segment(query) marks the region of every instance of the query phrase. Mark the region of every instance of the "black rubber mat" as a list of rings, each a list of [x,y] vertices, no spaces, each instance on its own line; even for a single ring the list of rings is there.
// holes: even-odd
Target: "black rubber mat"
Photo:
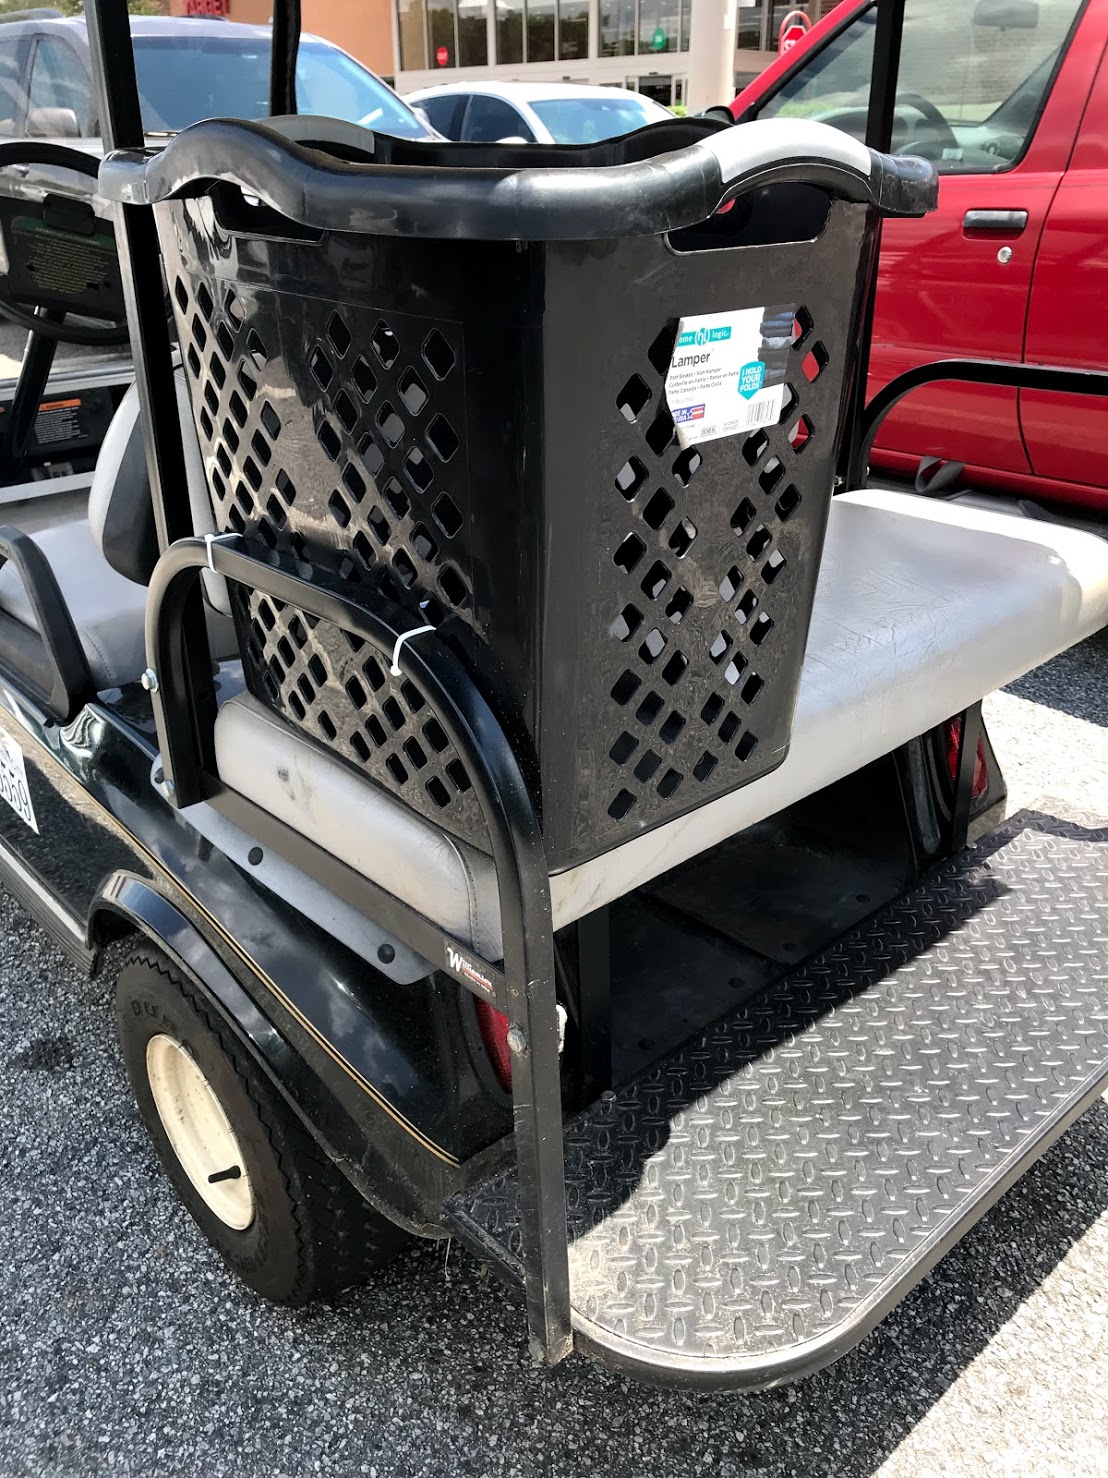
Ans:
[[[574,1325],[578,1344],[610,1363],[665,1383],[723,1387],[768,1385],[819,1369],[857,1342],[1100,1092],[1108,1075],[1108,828],[1024,813],[768,991],[566,1125],[565,1147]],[[449,1211],[466,1241],[512,1276],[520,1277],[516,1182],[512,1171],[455,1199]]]

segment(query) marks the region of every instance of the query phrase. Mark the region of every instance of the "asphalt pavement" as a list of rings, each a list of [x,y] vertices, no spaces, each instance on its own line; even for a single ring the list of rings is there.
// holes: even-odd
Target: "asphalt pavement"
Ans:
[[[664,1393],[633,1384],[575,1356],[553,1373],[528,1366],[521,1304],[456,1245],[414,1245],[368,1287],[331,1306],[296,1313],[268,1307],[232,1281],[177,1204],[138,1122],[114,1042],[106,985],[77,974],[18,906],[0,893],[0,1474],[7,1478],[106,1474],[156,1478],[297,1478],[307,1475],[431,1478],[435,1475],[608,1475],[617,1478],[759,1474],[963,1478],[1104,1475],[1108,1468],[1108,1109],[1101,1100],[857,1350],[824,1373],[794,1387],[747,1398]],[[988,717],[1017,808],[1045,794],[1102,814],[1108,809],[1108,634],[1102,634],[988,701]]]

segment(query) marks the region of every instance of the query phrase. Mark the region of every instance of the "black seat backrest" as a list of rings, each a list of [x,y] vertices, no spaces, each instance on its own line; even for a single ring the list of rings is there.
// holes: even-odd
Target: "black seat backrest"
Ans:
[[[147,586],[160,553],[151,497],[138,392],[133,384],[126,392],[112,420],[98,456],[89,497],[89,519],[96,542],[110,566],[129,580]],[[183,376],[179,371],[175,378],[182,429],[187,487],[195,531],[200,535],[214,530],[208,489]],[[212,576],[204,582],[210,604],[226,612],[226,592]]]

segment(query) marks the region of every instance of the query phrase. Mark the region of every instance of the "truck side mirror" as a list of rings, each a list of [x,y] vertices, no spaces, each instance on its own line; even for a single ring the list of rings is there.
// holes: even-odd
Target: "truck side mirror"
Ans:
[[[736,120],[728,107],[724,105],[714,105],[705,109],[695,116],[711,119],[730,125],[734,124]]]

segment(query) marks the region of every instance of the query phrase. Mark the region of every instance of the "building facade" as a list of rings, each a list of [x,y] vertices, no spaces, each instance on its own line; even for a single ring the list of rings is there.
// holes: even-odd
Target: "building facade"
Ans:
[[[394,41],[393,0],[302,0],[302,24],[304,31],[321,36],[336,43],[376,73],[392,81],[396,70]],[[270,25],[273,11],[272,0],[170,0],[168,13],[176,15],[220,15],[237,22]]]
[[[395,27],[396,85],[401,92],[446,82],[493,76],[506,80],[568,81],[631,87],[667,105],[685,102],[692,0],[391,0]],[[814,17],[830,7],[830,0],[801,0],[800,7],[775,0],[740,1],[737,17],[736,82],[741,86],[776,58],[778,29],[788,11],[801,7]]]
[[[440,83],[493,76],[508,80],[568,81],[629,87],[645,93],[665,105],[684,103],[687,89],[691,7],[698,0],[302,0],[303,29],[333,40],[403,92]],[[735,84],[741,87],[776,57],[778,30],[787,13],[799,7],[817,19],[835,0],[800,0],[796,6],[777,0],[738,0],[735,64]],[[172,13],[220,13],[235,21],[269,23],[273,0],[169,0]]]

